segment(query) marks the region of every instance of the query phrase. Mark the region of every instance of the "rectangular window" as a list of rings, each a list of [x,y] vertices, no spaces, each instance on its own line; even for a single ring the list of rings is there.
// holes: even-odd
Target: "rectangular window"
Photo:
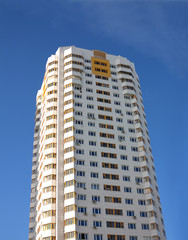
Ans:
[[[99,184],[91,184],[91,189],[98,190],[99,190]]]
[[[120,155],[120,159],[123,160],[127,160],[127,156],[125,155]]]
[[[134,214],[134,211],[127,211],[127,216],[132,216],[133,218]]]
[[[96,132],[92,131],[88,131],[88,135],[91,136],[96,136]]]
[[[122,165],[121,167],[123,171],[124,170],[128,171],[129,169],[130,168],[126,165]]]
[[[78,194],[77,197],[78,200],[86,200],[86,195],[80,194]]]
[[[133,199],[125,199],[125,204],[133,204]]]
[[[98,178],[98,173],[94,172],[90,172],[92,173],[90,174],[91,178]]]
[[[94,240],[103,240],[103,235],[101,234],[94,234]]]
[[[85,165],[85,161],[83,160],[77,160],[76,163],[78,165]]]
[[[89,155],[92,156],[97,156],[97,152],[95,151],[89,151]]]
[[[123,213],[123,210],[119,209],[106,209],[106,215],[121,215],[122,217]]]
[[[98,162],[95,162],[91,161],[90,164],[90,166],[94,167],[98,167]]]
[[[92,201],[95,202],[100,202],[100,196],[92,196]]]
[[[128,229],[136,229],[136,224],[132,223],[128,223]]]
[[[85,171],[77,171],[77,176],[81,176],[85,177]]]
[[[95,123],[93,122],[88,122],[88,126],[95,127]]]
[[[104,152],[101,152],[101,157],[110,158],[117,158],[117,154]]]
[[[131,188],[129,187],[124,187],[124,192],[131,193]]]

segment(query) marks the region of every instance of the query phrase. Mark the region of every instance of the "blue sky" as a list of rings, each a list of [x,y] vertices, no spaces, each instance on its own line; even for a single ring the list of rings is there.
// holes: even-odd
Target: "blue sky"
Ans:
[[[187,205],[188,192],[186,184],[187,180],[186,175],[188,166],[187,161],[187,136],[188,132],[187,121],[188,114],[187,107],[187,97],[188,81],[187,77],[188,59],[188,0],[181,1],[165,0],[158,1],[154,0],[76,0],[19,0],[15,1],[9,0],[0,0],[0,55],[1,99],[0,103],[1,115],[0,121],[1,125],[1,172],[0,176],[1,188],[0,206],[1,210],[0,224],[1,228],[1,239],[10,240],[14,239],[25,240],[28,236],[30,189],[31,178],[32,150],[35,106],[35,96],[42,82],[47,58],[56,51],[59,46],[74,45],[81,48],[102,50],[112,54],[122,55],[135,63],[140,80],[156,169],[167,235],[169,240],[186,239],[187,235],[186,228],[188,210]]]

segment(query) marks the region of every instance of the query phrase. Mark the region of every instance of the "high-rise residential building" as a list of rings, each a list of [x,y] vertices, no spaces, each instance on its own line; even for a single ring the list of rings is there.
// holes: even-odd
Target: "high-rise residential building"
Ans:
[[[43,82],[41,88],[37,93],[33,151],[33,158],[31,192],[29,235],[29,240],[154,240],[162,240],[166,239],[157,182],[148,132],[139,80],[133,63],[123,57],[109,54],[100,51],[83,49],[72,46],[67,47],[60,47],[55,54],[50,56],[47,61]]]

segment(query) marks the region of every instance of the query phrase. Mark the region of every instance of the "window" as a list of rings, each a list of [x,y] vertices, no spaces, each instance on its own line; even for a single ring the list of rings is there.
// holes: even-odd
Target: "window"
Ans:
[[[88,126],[95,127],[95,123],[93,122],[88,122]]]
[[[115,109],[115,113],[121,114],[123,117],[123,115],[120,109]]]
[[[115,139],[114,138],[114,134],[102,133],[100,131],[100,137],[109,138]]]
[[[88,113],[87,116],[89,119],[95,119],[95,117],[94,113]]]
[[[98,190],[99,190],[99,184],[91,184],[91,189]]]
[[[88,135],[91,136],[96,136],[96,132],[92,131],[88,131]]]
[[[131,104],[127,103],[125,103],[125,107],[131,107]]]
[[[136,142],[137,141],[136,138],[130,138],[130,142]]]
[[[107,174],[103,173],[103,179],[108,179],[115,180],[119,180],[119,175],[109,174]]]
[[[92,81],[86,80],[86,84],[88,84],[92,85]]]
[[[127,121],[128,124],[134,124],[134,121],[129,119]]]
[[[113,93],[114,98],[115,97],[119,97],[119,94],[115,93]]]
[[[78,94],[75,94],[74,97],[76,98],[80,98],[81,100],[82,96],[83,95]]]
[[[119,149],[122,150],[126,150],[126,146],[122,145],[119,145]]]
[[[134,214],[134,211],[127,211],[127,216],[132,216],[133,218]]]
[[[81,226],[87,226],[87,221],[85,220],[78,220],[78,225]]]
[[[93,101],[93,97],[89,96],[86,96],[86,99],[92,101]]]
[[[120,159],[123,160],[127,160],[127,156],[125,155],[120,155]]]
[[[78,188],[82,188],[86,189],[86,184],[87,183],[77,182],[77,186]]]
[[[92,196],[92,201],[95,202],[100,202],[100,196]]]
[[[76,163],[78,165],[85,165],[85,161],[83,160],[77,160]]]
[[[121,215],[122,217],[123,213],[123,210],[117,209],[106,209],[106,215]]]
[[[131,188],[129,187],[124,187],[124,192],[131,193]]]
[[[111,143],[108,143],[102,142],[100,143],[101,147],[112,148],[116,148],[116,145]]]
[[[82,116],[83,114],[83,113],[79,111],[75,111],[75,115]]]
[[[118,139],[121,143],[121,141],[125,141],[125,136],[118,136]]]
[[[125,235],[109,235],[108,233],[107,238],[107,240],[125,240]]]
[[[113,85],[112,88],[113,89],[118,90],[119,89],[118,86]]]
[[[128,229],[136,229],[136,224],[132,223],[128,223]]]
[[[110,158],[117,158],[117,154],[110,153],[102,152],[101,153],[101,157]]]
[[[88,103],[87,108],[91,109],[94,109],[94,105],[89,105]]]
[[[133,199],[125,199],[125,204],[133,204]]]
[[[78,239],[81,240],[87,240],[88,238],[88,234],[84,233],[79,233],[78,235]],[[76,238],[75,236],[74,238]]]
[[[140,183],[142,183],[142,178],[138,177],[136,177],[135,180],[135,182],[139,184]]]
[[[111,191],[120,191],[120,186],[108,185],[104,185],[104,190]]]
[[[126,165],[122,165],[121,167],[123,171],[124,170],[128,171],[129,169],[130,168]]]
[[[131,133],[135,133],[135,129],[128,128],[130,129],[127,130]]]
[[[129,236],[129,240],[138,240],[137,236]]]
[[[132,157],[132,160],[138,162],[139,162],[139,157]]]
[[[130,176],[123,176],[123,181],[130,181]]]
[[[131,147],[131,151],[135,151],[138,152],[138,148],[136,147]]]
[[[96,92],[97,94],[110,95],[110,92],[100,90],[96,90]]]
[[[138,205],[146,205],[146,201],[144,200],[138,200]]]
[[[97,156],[97,152],[95,151],[89,151],[89,155],[92,156]]]
[[[149,224],[141,224],[142,230],[149,230]]]
[[[92,178],[98,178],[98,173],[94,172],[90,172],[92,173],[90,174]]]
[[[75,106],[82,107],[82,103],[76,102],[75,101]]]
[[[103,161],[102,166],[103,168],[107,168],[118,169],[118,165],[117,164],[105,163]]]
[[[116,118],[116,121],[119,122],[123,122],[123,119],[121,118]]]
[[[111,100],[109,99],[97,98],[98,103],[99,102],[102,102],[110,104],[111,102]]]
[[[76,149],[76,154],[84,155],[82,154],[84,154],[84,150],[82,149]]]
[[[141,172],[141,168],[139,167],[134,167],[134,171],[137,172]]]
[[[117,222],[107,221],[106,224],[107,227],[110,228],[124,228],[124,223],[122,222]]]
[[[120,105],[122,104],[118,101],[114,101],[114,104],[116,105]]]
[[[92,210],[93,214],[101,214],[101,209],[99,208],[93,208]]]
[[[86,200],[86,195],[80,194],[78,194],[77,197],[78,200]]]
[[[93,227],[102,227],[102,222],[100,221],[93,221]]]
[[[105,202],[117,203],[121,203],[121,198],[115,197],[109,197],[105,196]]]
[[[76,139],[75,144],[76,142],[76,145],[84,144],[84,140],[82,139]]]
[[[86,88],[86,92],[93,92],[93,89],[91,88]]]
[[[76,119],[75,124],[82,125],[83,125],[83,121],[79,120],[77,120]]]
[[[112,121],[113,119],[113,117],[112,116],[102,115],[99,114],[98,117],[99,119],[108,120]]]
[[[144,189],[138,188],[137,191],[138,194],[144,194]]]
[[[95,162],[91,161],[90,164],[90,166],[94,167],[98,167],[98,162]]]
[[[86,210],[86,207],[78,207],[78,212],[84,213],[88,212]]]
[[[103,240],[103,238],[102,234],[94,234],[94,240]]]
[[[101,128],[114,129],[113,125],[105,124],[99,123],[99,127]]]
[[[85,178],[85,171],[77,171],[77,176],[84,176]]]
[[[98,110],[110,112],[112,112],[112,109],[107,107],[99,106],[98,105]]]
[[[83,130],[79,129],[76,129],[76,134],[83,134]]]
[[[142,212],[141,210],[140,215],[140,217],[147,217],[147,212]]]

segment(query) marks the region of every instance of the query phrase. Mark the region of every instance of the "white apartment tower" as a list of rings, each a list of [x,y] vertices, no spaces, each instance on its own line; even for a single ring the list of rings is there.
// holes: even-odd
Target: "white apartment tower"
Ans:
[[[133,63],[123,57],[109,54],[100,51],[83,49],[72,46],[58,48],[57,53],[48,58],[43,82],[41,88],[37,93],[33,151],[29,236],[29,240],[166,240],[160,200],[147,126],[139,80]]]

